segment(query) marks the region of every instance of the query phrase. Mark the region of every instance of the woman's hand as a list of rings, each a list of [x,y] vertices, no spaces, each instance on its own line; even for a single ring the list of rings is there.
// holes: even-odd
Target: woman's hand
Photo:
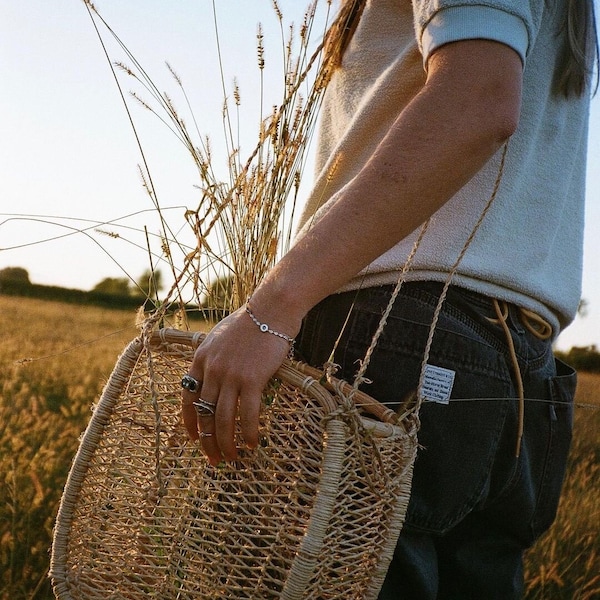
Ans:
[[[212,465],[216,465],[223,459],[230,461],[238,457],[234,438],[236,417],[238,413],[244,441],[249,448],[255,448],[258,444],[259,415],[262,392],[289,352],[290,344],[285,339],[261,330],[243,307],[216,325],[196,351],[188,374],[199,382],[199,392],[182,391],[182,415],[185,426],[191,439],[201,439],[203,449]],[[209,407],[198,415],[193,403],[200,399]],[[299,328],[299,323],[296,330],[290,333],[296,334]]]

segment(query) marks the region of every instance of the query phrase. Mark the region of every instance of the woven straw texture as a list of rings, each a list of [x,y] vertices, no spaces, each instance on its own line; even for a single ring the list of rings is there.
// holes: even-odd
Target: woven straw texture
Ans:
[[[417,417],[412,413],[398,424],[396,415],[361,392],[349,399],[347,384],[320,381],[316,371],[289,361],[281,367],[264,392],[261,414],[261,444],[256,451],[241,450],[236,463],[210,467],[196,443],[189,442],[180,418],[180,382],[203,335],[171,330],[163,330],[132,341],[119,359],[84,434],[66,484],[56,524],[50,574],[59,600],[159,599],[314,599],[375,600],[380,589],[405,515],[416,448]]]

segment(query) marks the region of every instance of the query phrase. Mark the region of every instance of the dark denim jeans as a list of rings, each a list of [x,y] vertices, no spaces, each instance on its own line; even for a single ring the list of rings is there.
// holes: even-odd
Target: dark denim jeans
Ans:
[[[449,405],[425,401],[420,410],[419,450],[414,470],[413,487],[406,520],[379,600],[478,599],[519,599],[523,592],[522,552],[550,526],[556,513],[571,436],[576,372],[554,359],[550,341],[538,339],[523,324],[518,307],[509,306],[508,323],[521,370],[525,391],[524,433],[520,456],[516,457],[518,405],[514,374],[504,331],[487,318],[496,318],[491,299],[456,287],[450,287],[436,330],[428,364],[456,371]],[[366,375],[373,382],[362,386],[368,394],[393,407],[417,388],[424,350],[433,313],[442,285],[435,282],[404,284],[376,348]],[[298,342],[298,353],[304,361],[319,367],[327,360],[353,302],[354,306],[333,359],[341,368],[337,375],[352,382],[359,360],[363,358],[393,289],[387,286],[330,296],[313,309],[306,318]]]

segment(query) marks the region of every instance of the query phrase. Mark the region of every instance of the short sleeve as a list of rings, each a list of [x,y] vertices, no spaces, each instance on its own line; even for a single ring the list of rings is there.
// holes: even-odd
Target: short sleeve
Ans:
[[[516,51],[524,65],[529,51],[537,35],[543,9],[543,0],[529,2],[525,0],[492,0],[485,2],[481,0],[413,0],[416,38],[425,64],[433,51],[447,43],[471,39],[487,39],[505,44]]]

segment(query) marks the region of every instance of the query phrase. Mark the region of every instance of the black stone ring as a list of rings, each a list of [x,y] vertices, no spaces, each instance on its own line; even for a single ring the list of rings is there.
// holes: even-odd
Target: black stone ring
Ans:
[[[184,375],[181,381],[181,387],[186,390],[192,393],[195,393],[199,391],[201,386],[201,382],[189,375]]]

